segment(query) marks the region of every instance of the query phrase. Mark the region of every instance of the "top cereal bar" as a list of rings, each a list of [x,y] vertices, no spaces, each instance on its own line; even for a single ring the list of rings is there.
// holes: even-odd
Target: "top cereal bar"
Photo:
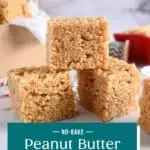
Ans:
[[[47,45],[47,49],[48,53],[47,58],[48,64],[51,68],[58,69],[76,69],[80,70],[87,69],[94,69],[99,67],[102,68],[107,68],[108,64],[108,42],[109,38],[108,33],[108,24],[107,20],[103,17],[92,18],[88,17],[78,17],[76,18],[53,18],[49,20],[48,24]]]

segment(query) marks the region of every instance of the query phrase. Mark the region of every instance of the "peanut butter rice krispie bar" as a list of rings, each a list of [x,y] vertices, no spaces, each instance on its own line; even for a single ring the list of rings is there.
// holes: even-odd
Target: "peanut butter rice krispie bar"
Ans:
[[[129,114],[137,109],[137,104],[136,97],[137,93],[139,90],[139,83],[140,77],[139,79],[139,74],[135,66],[136,65],[128,64],[124,61],[113,58],[110,57],[109,62],[108,70],[97,69],[93,70],[83,70],[78,71],[79,85],[78,89],[79,91],[80,101],[81,105],[90,111],[94,113],[103,121],[108,121],[118,117],[123,116]]]
[[[92,18],[85,17],[81,18],[77,17],[78,18],[53,18],[49,20],[48,24],[47,45],[47,50],[48,52],[47,57],[48,63],[51,68],[58,69],[77,69],[81,70],[86,69],[93,69],[98,67],[103,68],[107,68],[108,64],[108,39],[109,41],[108,32],[108,23],[106,19],[102,17]]]
[[[144,82],[144,89],[142,98],[140,102],[141,114],[141,116],[139,120],[139,125],[140,123],[141,128],[144,128],[142,129],[150,134],[150,78],[147,79],[145,79]]]
[[[73,117],[77,114],[76,104],[73,91],[72,92],[71,80],[68,72],[66,71],[52,72],[47,68],[49,67],[44,67],[34,68],[24,68],[13,70],[8,73],[8,85],[10,92],[10,94],[13,100],[13,106],[17,112],[20,118],[25,122],[51,122],[66,119]]]
[[[19,17],[29,17],[32,15],[29,12],[28,8],[28,4],[27,0],[0,0],[0,24],[4,24],[8,23],[13,20]]]

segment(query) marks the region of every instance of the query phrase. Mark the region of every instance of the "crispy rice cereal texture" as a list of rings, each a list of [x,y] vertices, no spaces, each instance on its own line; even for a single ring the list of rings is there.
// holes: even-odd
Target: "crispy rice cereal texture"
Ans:
[[[143,129],[144,131],[150,134],[150,77],[149,79],[145,79],[144,82],[144,89],[142,98],[140,102],[141,114],[141,116],[139,120],[140,125]]]
[[[0,0],[0,24],[6,24],[15,19],[21,17],[29,17],[32,15],[29,12],[28,8],[28,4],[27,0]]]
[[[108,23],[106,19],[102,17],[96,18],[88,18],[84,17],[82,18],[53,18],[49,20],[48,25],[47,44],[48,56],[47,60],[50,67],[56,69],[77,69],[81,70],[86,69],[91,69],[99,67],[102,68],[107,68],[108,64],[108,39],[109,41],[108,34]]]
[[[68,72],[66,71],[62,71],[53,73],[47,68],[49,67],[41,67],[39,68],[23,68],[15,70],[10,71],[8,75],[8,85],[10,92],[10,94],[13,100],[13,106],[16,110],[21,119],[25,122],[51,122],[70,118],[75,116],[77,113],[76,105],[73,90],[72,92],[71,80]]]
[[[113,58],[111,58],[110,57],[108,70],[97,69],[93,70],[88,70],[78,71],[79,85],[78,89],[79,91],[80,101],[81,105],[90,111],[94,113],[103,121],[108,121],[118,117],[123,116],[129,114],[137,109],[137,104],[136,95],[140,88],[139,80],[140,80],[138,71],[137,70],[135,66],[135,65],[128,64],[124,61]]]

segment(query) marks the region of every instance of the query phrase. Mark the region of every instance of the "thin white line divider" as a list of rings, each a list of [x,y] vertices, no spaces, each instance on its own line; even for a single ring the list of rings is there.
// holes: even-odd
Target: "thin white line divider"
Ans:
[[[137,125],[137,150],[140,150],[140,127],[141,126]]]

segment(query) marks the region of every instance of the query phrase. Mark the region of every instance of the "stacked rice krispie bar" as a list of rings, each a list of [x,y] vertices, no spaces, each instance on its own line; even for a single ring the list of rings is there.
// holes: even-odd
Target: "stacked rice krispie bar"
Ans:
[[[47,67],[31,68],[23,68],[14,70],[9,72],[8,77],[8,83],[10,91],[11,96],[13,100],[13,105],[20,117],[24,122],[37,122],[52,121],[56,121],[69,118],[74,116],[78,113],[76,105],[76,101],[72,89],[71,81],[68,72],[69,74],[70,69],[91,69],[101,67],[106,69],[108,66],[108,29],[107,20],[102,17],[97,18],[58,18],[50,19],[48,28],[47,41],[47,55],[48,65]]]
[[[79,92],[81,105],[83,106],[90,111],[94,113],[103,121],[108,121],[121,116],[127,115],[136,110],[137,108],[137,101],[136,97],[137,93],[139,90],[139,74],[135,66],[136,65],[129,64],[124,61],[109,57],[109,65],[107,70],[103,70],[99,68],[98,69],[90,70],[78,71]]]
[[[9,86],[10,92],[14,101],[15,107],[22,119],[27,122],[42,121],[55,121],[69,118],[77,114],[76,103],[72,89],[70,78],[68,74],[71,69],[75,69],[78,71],[79,81],[79,91],[80,101],[82,106],[100,116],[101,120],[106,121],[128,114],[136,110],[137,105],[136,100],[136,95],[139,89],[139,75],[135,66],[108,56],[108,44],[109,40],[108,29],[108,21],[103,17],[79,17],[75,18],[51,18],[48,23],[47,44],[47,67],[17,69],[9,72]]]
[[[56,69],[75,69],[79,70],[88,69],[94,69],[99,67],[106,68],[107,68],[108,64],[108,42],[109,38],[108,33],[108,23],[106,19],[104,17],[92,18],[84,17],[86,18],[56,18],[50,19],[49,24],[48,22],[47,47],[48,52],[47,57],[48,65],[53,68]]]
[[[13,20],[20,17],[29,17],[32,15],[29,12],[28,8],[28,4],[27,0],[0,0],[0,24],[4,24],[8,23]]]
[[[72,89],[70,76],[68,71],[63,71],[51,72],[49,68],[47,66],[26,68],[22,68],[10,71],[8,75],[8,83],[11,97],[13,98],[13,107],[17,112],[22,121],[27,122],[41,122],[56,121],[66,119],[73,117],[77,114],[77,110],[75,98],[74,94]]]
[[[137,102],[136,97],[139,90],[139,74],[135,65],[131,65],[127,63],[108,56],[108,43],[109,39],[108,32],[108,23],[106,19],[102,17],[97,18],[55,18],[50,20],[48,26],[49,28],[47,36],[49,40],[47,42],[48,57],[48,61],[49,67],[56,69],[75,69],[78,71],[79,85],[79,90],[80,102],[82,106],[98,115],[103,121],[107,121],[130,113],[136,110],[137,106]]]
[[[150,133],[150,78],[146,79],[144,81],[144,89],[142,98],[140,102],[141,114],[139,121],[139,123],[144,130],[145,131],[149,133]]]

